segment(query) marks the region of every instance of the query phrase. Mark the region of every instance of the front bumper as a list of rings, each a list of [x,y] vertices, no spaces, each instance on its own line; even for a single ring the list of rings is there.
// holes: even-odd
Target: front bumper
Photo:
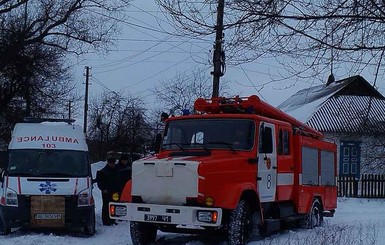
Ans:
[[[195,207],[189,206],[161,205],[140,203],[131,203],[109,202],[110,217],[113,219],[141,222],[154,223],[171,225],[209,227],[218,227],[221,225],[222,215],[222,209],[218,208]],[[205,222],[198,220],[198,213],[215,213],[216,215],[215,222]],[[111,214],[112,210],[114,210],[114,214]]]
[[[86,227],[94,222],[95,212],[95,206],[77,207],[77,200],[76,196],[71,196],[65,197],[65,221],[64,228],[77,228]],[[19,203],[18,207],[4,206],[0,205],[0,217],[7,227],[13,228],[18,227],[31,227],[31,204],[30,197],[19,197]]]

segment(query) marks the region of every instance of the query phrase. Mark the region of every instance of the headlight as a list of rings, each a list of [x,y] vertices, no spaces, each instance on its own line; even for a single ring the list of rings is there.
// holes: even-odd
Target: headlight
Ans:
[[[198,211],[197,216],[198,221],[202,222],[211,223],[216,223],[218,218],[218,213],[215,211]]]
[[[13,190],[8,188],[6,192],[5,201],[5,205],[8,206],[12,206],[17,207],[18,205],[18,201],[17,192]]]
[[[90,206],[91,204],[91,198],[89,193],[89,189],[86,189],[84,190],[80,192],[79,191],[78,198],[78,207],[85,206]]]
[[[116,205],[110,204],[109,209],[109,213],[111,217],[118,217],[127,216],[127,210],[126,206],[118,205]]]

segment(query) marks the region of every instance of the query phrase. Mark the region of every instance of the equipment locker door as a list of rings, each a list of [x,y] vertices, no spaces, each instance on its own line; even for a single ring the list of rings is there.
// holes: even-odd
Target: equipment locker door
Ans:
[[[275,201],[276,191],[277,167],[276,139],[275,134],[276,136],[275,128],[273,124],[265,122],[261,122],[259,127],[258,152],[258,189],[260,197],[260,202],[270,202]]]

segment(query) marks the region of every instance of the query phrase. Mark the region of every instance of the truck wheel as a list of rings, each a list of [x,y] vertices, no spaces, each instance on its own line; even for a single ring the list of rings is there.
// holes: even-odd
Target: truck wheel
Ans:
[[[157,233],[157,228],[155,225],[146,223],[138,222],[130,222],[130,232],[133,245],[145,245],[150,244],[155,242]]]
[[[318,199],[314,199],[309,213],[306,215],[305,220],[305,228],[312,229],[315,227],[317,227],[322,226],[323,222],[322,206],[321,205]]]
[[[236,209],[231,212],[229,224],[228,237],[228,245],[246,245],[253,237],[253,239],[259,236],[259,221],[260,217],[257,212],[253,212],[249,204],[246,200],[240,200],[240,201]]]

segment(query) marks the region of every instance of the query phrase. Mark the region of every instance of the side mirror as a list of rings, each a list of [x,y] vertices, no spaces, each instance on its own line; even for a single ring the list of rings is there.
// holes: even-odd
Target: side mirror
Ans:
[[[4,181],[5,169],[0,168],[0,183],[2,183]]]
[[[154,149],[155,153],[159,153],[162,139],[162,135],[160,133],[156,135],[155,143],[154,145]]]

